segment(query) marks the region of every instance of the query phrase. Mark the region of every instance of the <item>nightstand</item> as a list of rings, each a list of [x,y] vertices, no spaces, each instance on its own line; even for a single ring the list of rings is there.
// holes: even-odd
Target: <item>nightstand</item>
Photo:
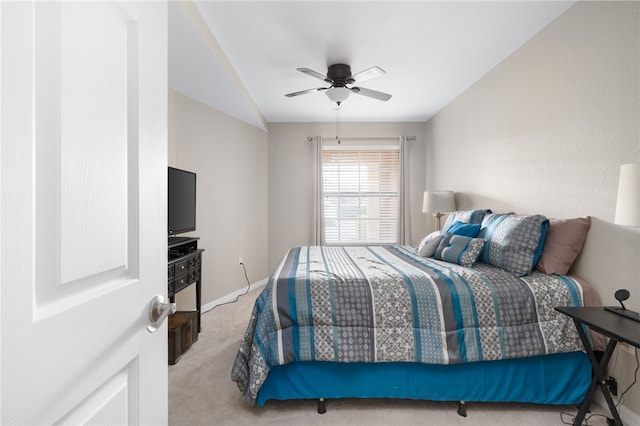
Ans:
[[[556,310],[572,318],[587,354],[592,365],[593,375],[591,384],[580,407],[578,414],[574,421],[573,426],[581,425],[595,394],[596,389],[599,385],[613,417],[614,424],[618,426],[623,425],[608,388],[605,382],[605,369],[618,342],[624,342],[640,348],[640,323],[616,313],[611,312],[602,307],[555,307]],[[587,335],[583,326],[587,326],[593,330],[602,334],[610,339],[599,363],[594,353]]]

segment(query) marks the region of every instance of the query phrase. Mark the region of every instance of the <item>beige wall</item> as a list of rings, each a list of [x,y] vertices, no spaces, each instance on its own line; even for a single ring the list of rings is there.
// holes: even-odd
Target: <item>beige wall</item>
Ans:
[[[267,135],[264,131],[249,125],[174,91],[169,91],[169,165],[197,172],[197,230],[187,235],[200,236],[199,247],[206,249],[203,255],[202,302],[205,304],[228,295],[247,285],[242,269],[238,264],[238,258],[243,256],[250,281],[254,283],[269,275],[266,254],[268,250],[267,217]],[[179,309],[189,309],[194,299],[193,292],[185,290],[176,297]]]
[[[605,303],[614,304],[613,292],[619,288],[628,288],[632,294],[628,306],[640,310],[640,229],[613,225],[619,168],[620,164],[640,161],[639,55],[640,49],[640,2],[581,2],[574,6],[424,125],[427,143],[426,164],[426,186],[450,189],[457,191],[458,207],[462,209],[488,207],[496,212],[541,213],[551,217],[574,217],[592,215],[593,222],[585,248],[574,269],[574,273],[587,279],[598,289]],[[622,386],[627,386],[632,380],[635,360],[622,350],[612,371]],[[635,387],[625,401],[625,406],[640,414],[640,391]]]
[[[490,207],[496,212],[541,213],[551,217],[593,216],[593,224],[584,250],[573,272],[590,281],[599,291],[605,303],[612,305],[614,289],[627,287],[632,293],[628,306],[640,311],[640,230],[615,226],[613,222],[619,164],[640,160],[639,54],[640,44],[639,2],[592,2],[580,1],[427,123],[342,123],[340,132],[343,137],[416,135],[411,154],[411,186],[413,244],[435,225],[432,220],[421,212],[422,192],[426,189],[455,189],[459,209]],[[239,290],[246,284],[236,261],[244,256],[252,283],[267,277],[287,250],[294,246],[311,244],[312,214],[312,151],[307,136],[335,137],[335,123],[271,123],[267,133],[171,91],[169,109],[169,164],[198,172],[198,234],[206,251],[204,258],[203,298],[204,304]],[[623,389],[632,381],[635,360],[626,351],[618,351],[611,370]],[[625,399],[624,406],[640,414],[640,392],[634,387]]]
[[[289,248],[297,246],[312,244],[313,174],[313,155],[312,144],[306,139],[317,135],[330,140],[335,139],[336,123],[270,123],[268,137],[269,177],[269,265],[272,270]],[[352,137],[383,137],[416,136],[416,140],[410,143],[410,162],[411,184],[412,237],[416,245],[425,230],[425,221],[421,212],[424,175],[424,126],[420,123],[342,123],[340,127],[340,136],[345,138]]]

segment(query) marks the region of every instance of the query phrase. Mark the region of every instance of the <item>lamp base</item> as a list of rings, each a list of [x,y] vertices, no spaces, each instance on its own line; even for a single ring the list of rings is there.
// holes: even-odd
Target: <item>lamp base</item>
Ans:
[[[438,212],[433,214],[433,215],[436,219],[437,223],[437,230],[440,231],[441,229],[441,219],[444,215],[443,213]]]

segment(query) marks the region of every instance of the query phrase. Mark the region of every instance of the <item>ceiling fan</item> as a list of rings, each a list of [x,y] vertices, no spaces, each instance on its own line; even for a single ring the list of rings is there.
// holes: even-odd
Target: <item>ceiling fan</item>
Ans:
[[[387,101],[391,98],[390,94],[357,86],[347,87],[351,85],[385,74],[384,70],[377,66],[372,67],[352,75],[350,66],[345,64],[335,64],[328,67],[327,76],[308,68],[297,68],[297,70],[330,84],[330,87],[322,87],[295,92],[286,94],[287,97],[293,97],[317,91],[324,91],[331,101],[340,105],[351,93],[355,93],[383,101]]]

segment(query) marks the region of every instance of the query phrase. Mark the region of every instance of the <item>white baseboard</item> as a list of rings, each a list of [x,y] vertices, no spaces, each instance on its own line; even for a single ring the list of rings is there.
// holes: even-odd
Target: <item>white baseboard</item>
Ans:
[[[640,426],[640,416],[623,405],[621,405],[618,411],[622,421],[625,426]],[[597,404],[604,408],[607,413],[609,411],[608,406],[604,397],[600,391],[596,391],[596,395],[594,399]],[[614,402],[617,403],[617,398],[614,398]]]
[[[216,306],[227,303],[233,301],[238,297],[242,295],[247,291],[248,291],[249,287],[244,287],[232,293],[210,302],[206,304],[201,306],[201,313],[204,313],[215,308]],[[266,285],[268,281],[268,277],[262,280],[252,284],[249,286],[252,290]]]

